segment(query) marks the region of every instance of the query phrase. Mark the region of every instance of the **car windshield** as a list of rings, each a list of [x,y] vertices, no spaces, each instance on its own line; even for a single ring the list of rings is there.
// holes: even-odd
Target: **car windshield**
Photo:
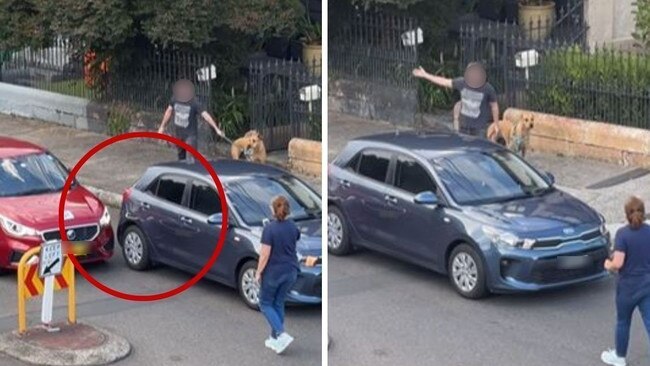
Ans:
[[[45,193],[60,191],[64,186],[68,173],[61,163],[51,155],[44,153],[39,154],[33,154],[4,158],[0,159],[0,197],[17,196],[22,196]]]
[[[460,204],[471,205],[501,202],[516,199],[545,194],[552,189],[545,179],[513,153],[504,150],[489,152],[464,152],[434,159],[432,163],[439,177],[456,202]]]
[[[297,179],[291,176],[267,177],[256,176],[236,180],[226,184],[228,196],[234,208],[248,225],[255,226],[262,226],[265,220],[272,218],[270,205],[273,198],[279,195],[283,195],[289,200],[291,211],[290,218],[296,221],[315,219],[321,218],[321,199]]]

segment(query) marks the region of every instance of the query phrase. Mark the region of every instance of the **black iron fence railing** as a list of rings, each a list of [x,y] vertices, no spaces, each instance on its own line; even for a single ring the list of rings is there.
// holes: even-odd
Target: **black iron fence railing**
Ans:
[[[248,81],[249,95],[248,103],[251,128],[257,129],[262,135],[268,150],[286,149],[291,138],[298,137],[320,140],[322,119],[321,107],[322,95],[321,64],[315,62],[307,68],[302,62],[284,61],[268,61],[251,63],[249,67],[249,77]]]
[[[332,79],[339,78],[366,81],[408,89],[415,89],[415,83],[411,75],[412,69],[417,65],[418,59],[417,46],[422,40],[422,32],[418,27],[415,19],[407,17],[387,14],[376,11],[356,11],[351,14],[346,22],[340,22],[340,29],[335,29],[329,43],[329,71]]]

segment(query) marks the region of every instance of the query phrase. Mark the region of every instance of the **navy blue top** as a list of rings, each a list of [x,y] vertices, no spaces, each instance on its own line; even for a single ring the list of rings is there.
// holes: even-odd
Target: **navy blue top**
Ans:
[[[286,220],[280,221],[274,220],[265,226],[262,234],[261,243],[271,246],[271,252],[267,267],[273,269],[291,269],[291,267],[299,268],[296,249],[296,244],[300,237],[300,232],[295,223],[291,220]]]
[[[618,230],[615,239],[615,250],[625,253],[625,261],[623,266],[619,272],[622,277],[650,275],[650,226],[644,223],[639,229],[635,230],[627,226]]]

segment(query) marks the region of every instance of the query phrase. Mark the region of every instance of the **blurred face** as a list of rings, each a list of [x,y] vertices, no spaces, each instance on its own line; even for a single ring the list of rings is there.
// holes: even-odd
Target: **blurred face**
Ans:
[[[486,83],[486,74],[482,67],[477,65],[469,66],[465,72],[464,78],[466,83],[473,88],[478,88],[482,86]]]
[[[177,99],[181,101],[187,101],[191,100],[194,96],[194,87],[192,83],[188,81],[178,81],[174,87],[174,94]]]

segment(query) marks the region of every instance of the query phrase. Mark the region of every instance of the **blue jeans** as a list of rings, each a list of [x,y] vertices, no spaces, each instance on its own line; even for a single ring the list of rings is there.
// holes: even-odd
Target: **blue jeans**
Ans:
[[[631,323],[634,310],[638,307],[642,317],[648,335],[650,338],[650,292],[646,290],[649,283],[650,285],[650,278],[644,280],[642,275],[640,278],[620,278],[617,287],[616,303],[617,313],[617,321],[615,338],[616,342],[616,352],[619,357],[626,357],[628,349]]]
[[[260,299],[260,309],[266,318],[271,328],[271,336],[275,338],[284,332],[285,304],[286,296],[296,281],[297,280],[298,270],[294,268],[286,270],[268,268],[263,272]]]

